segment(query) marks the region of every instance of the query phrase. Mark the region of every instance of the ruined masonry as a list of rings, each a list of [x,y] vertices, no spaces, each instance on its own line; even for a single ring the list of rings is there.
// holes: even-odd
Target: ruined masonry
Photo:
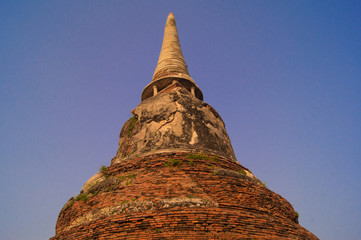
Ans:
[[[163,42],[157,66],[152,80],[144,89],[141,96],[141,103],[132,111],[133,115],[124,125],[120,133],[119,148],[109,167],[104,167],[86,182],[78,196],[69,200],[61,210],[56,225],[56,235],[50,240],[116,239],[318,239],[314,235],[298,224],[298,215],[290,204],[284,198],[270,190],[246,168],[237,161],[223,121],[217,111],[203,101],[203,93],[189,74],[180,46],[174,15],[170,13],[166,22]]]

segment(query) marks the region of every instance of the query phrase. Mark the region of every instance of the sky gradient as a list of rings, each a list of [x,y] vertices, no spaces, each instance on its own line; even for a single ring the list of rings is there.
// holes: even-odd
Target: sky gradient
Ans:
[[[272,190],[286,198],[300,215],[300,224],[321,239],[361,239],[361,3],[357,1],[108,1],[0,1],[0,205],[0,238],[8,240],[32,240],[47,239],[54,236],[57,217],[61,209],[69,198],[78,194],[83,184],[98,171],[100,165],[109,165],[117,150],[119,133],[124,123],[131,115],[130,111],[139,104],[142,90],[151,81],[161,47],[165,22],[169,13],[174,12],[182,50],[191,76],[203,92],[205,101],[215,108],[224,120],[238,161],[250,170]]]

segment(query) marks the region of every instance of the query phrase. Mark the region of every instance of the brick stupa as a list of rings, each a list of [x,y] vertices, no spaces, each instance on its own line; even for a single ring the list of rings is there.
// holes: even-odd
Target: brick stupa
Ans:
[[[298,224],[298,215],[287,200],[267,188],[251,172],[237,161],[223,121],[215,109],[203,101],[203,93],[190,76],[180,46],[174,17],[171,13],[166,20],[163,43],[157,66],[152,80],[143,91],[140,104],[132,111],[133,115],[124,125],[120,133],[119,148],[109,167],[104,167],[86,182],[78,196],[69,200],[61,210],[56,225],[56,235],[50,240],[114,239],[318,239],[314,235]]]

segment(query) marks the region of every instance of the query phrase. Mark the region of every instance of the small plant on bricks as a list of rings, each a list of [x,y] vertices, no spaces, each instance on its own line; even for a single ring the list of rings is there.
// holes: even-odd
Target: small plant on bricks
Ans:
[[[79,195],[75,197],[75,201],[83,200],[81,201],[85,202],[89,199],[87,195],[88,194],[84,194],[83,193],[79,194]]]
[[[201,153],[199,154],[189,154],[186,156],[188,159],[201,160],[208,160],[219,161],[219,157],[217,156],[209,156]]]
[[[167,160],[165,164],[164,165],[164,166],[169,167],[174,167],[176,166],[181,167],[183,163],[184,162],[178,159],[171,158],[168,162]]]
[[[194,166],[194,162],[192,158],[188,163],[188,165],[193,167]]]
[[[99,172],[104,176],[107,178],[110,176],[109,173],[108,167],[104,165],[103,165],[99,167]]]
[[[136,124],[137,120],[138,120],[136,115],[133,115],[130,119],[131,122],[130,123],[128,130],[128,136],[129,138],[132,134],[132,132]]]

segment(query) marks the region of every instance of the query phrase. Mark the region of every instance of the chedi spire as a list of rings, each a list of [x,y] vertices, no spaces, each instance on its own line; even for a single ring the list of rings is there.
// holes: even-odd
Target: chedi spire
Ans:
[[[180,83],[189,91],[200,100],[203,100],[203,95],[200,89],[196,84],[194,80],[190,76],[181,49],[174,15],[171,12],[168,16],[165,26],[164,33],[163,42],[158,61],[151,83],[146,86],[143,91],[141,100],[144,100],[150,97],[155,95],[163,89],[176,81]]]
[[[187,69],[187,66],[182,53],[179,41],[179,37],[178,34],[175,20],[174,16],[171,12],[167,19],[164,31],[164,35],[163,42],[157,65],[153,77],[152,81],[156,81],[163,78],[168,77],[179,77],[187,79],[194,82],[192,78],[191,78]]]
[[[109,167],[104,166],[84,184],[79,195],[69,199],[60,212],[56,226],[56,234],[51,240],[74,239],[78,240],[99,239],[307,239],[314,240],[318,238],[298,224],[298,215],[288,201],[267,188],[252,172],[237,161],[223,121],[217,111],[202,100],[202,93],[189,74],[180,47],[174,17],[171,13],[167,20],[162,49],[152,81],[143,91],[142,100],[132,112],[133,116],[124,124],[120,133],[118,150]]]

